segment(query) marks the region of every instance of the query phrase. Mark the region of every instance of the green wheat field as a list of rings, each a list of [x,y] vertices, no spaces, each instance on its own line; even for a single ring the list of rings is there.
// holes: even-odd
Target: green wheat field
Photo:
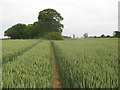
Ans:
[[[119,86],[118,83],[118,39],[116,38],[91,38],[87,39],[82,39],[70,40],[72,39],[65,40],[61,40],[57,41],[53,40],[52,41],[46,40],[31,40],[33,39],[27,40],[2,40],[2,59],[0,59],[0,62],[2,62],[2,67],[1,65],[0,70],[2,70],[2,80],[1,84],[3,88],[52,88],[53,73],[52,68],[52,48],[54,49],[57,63],[58,67],[59,77],[62,84],[63,88],[116,88]]]

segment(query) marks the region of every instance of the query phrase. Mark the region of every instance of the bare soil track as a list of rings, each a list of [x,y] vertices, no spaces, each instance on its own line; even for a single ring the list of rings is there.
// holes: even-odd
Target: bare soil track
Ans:
[[[63,88],[62,87],[59,77],[58,68],[57,66],[55,52],[53,46],[52,48],[52,55],[53,59],[52,63],[53,77],[53,83],[52,81],[53,85],[53,90],[58,90],[59,88]]]

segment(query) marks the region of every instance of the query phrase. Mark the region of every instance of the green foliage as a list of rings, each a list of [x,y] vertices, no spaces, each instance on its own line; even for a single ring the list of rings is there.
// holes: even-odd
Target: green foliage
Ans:
[[[101,38],[105,38],[105,35],[103,34],[102,33]]]
[[[107,35],[106,38],[111,38],[111,36],[109,35]]]
[[[39,12],[38,20],[39,22],[42,26],[43,31],[46,32],[58,32],[62,33],[63,26],[64,25],[59,22],[63,20],[63,18],[56,10],[52,9],[46,9],[44,10]]]
[[[42,36],[46,39],[51,40],[62,40],[63,38],[59,32],[49,32],[47,33],[46,33]]]
[[[41,10],[38,17],[38,21],[33,23],[33,24],[26,25],[24,24],[17,24],[13,26],[6,31],[5,32],[5,36],[8,36],[12,38],[10,39],[27,39],[40,38],[42,37],[44,33],[51,32],[57,32],[62,33],[62,30],[64,26],[63,25],[60,21],[64,20],[63,19],[63,18],[56,10],[52,9],[46,9],[42,11]]]
[[[84,38],[88,38],[88,33],[85,33],[83,34]]]
[[[27,25],[23,32],[24,33],[23,38],[24,39],[28,39],[33,38],[33,33],[32,35],[33,31],[33,26],[34,25],[30,24],[28,25]]]
[[[113,36],[119,38],[120,38],[120,31],[114,31]]]
[[[116,39],[81,39],[79,40],[59,41],[55,41],[54,44],[54,46],[57,58],[57,63],[59,67],[60,78],[62,82],[63,88],[116,88],[119,86],[118,81],[118,59],[118,40]]]
[[[5,32],[5,36],[10,36],[12,40],[13,39],[17,39],[15,38],[19,39],[22,39],[24,34],[24,30],[26,27],[26,25],[24,24],[17,24],[13,26],[6,31]]]

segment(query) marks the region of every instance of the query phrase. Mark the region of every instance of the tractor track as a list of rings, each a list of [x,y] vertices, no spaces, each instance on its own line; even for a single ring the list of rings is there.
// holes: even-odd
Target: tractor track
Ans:
[[[53,58],[52,63],[53,77],[53,81],[52,82],[53,86],[53,90],[59,90],[57,89],[62,88],[61,82],[59,78],[58,68],[57,64],[56,59],[54,48],[54,45],[53,44],[55,43],[51,42],[52,46],[52,60]]]

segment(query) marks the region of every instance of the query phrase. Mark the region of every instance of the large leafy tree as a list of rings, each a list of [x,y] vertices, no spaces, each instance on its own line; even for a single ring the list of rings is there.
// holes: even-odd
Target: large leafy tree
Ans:
[[[63,27],[63,23],[62,25],[60,21],[64,20],[62,19],[64,18],[60,15],[61,14],[56,11],[57,10],[51,9],[46,9],[44,10],[39,12],[38,18],[38,22],[40,23],[42,27],[41,26],[42,30],[41,32],[43,33],[46,32],[58,32],[62,33],[62,30],[64,26]]]
[[[32,24],[27,25],[27,26],[24,31],[24,38],[27,38],[25,39],[30,38],[37,38],[41,35],[39,34],[43,34],[41,32],[41,27],[39,23],[40,22],[35,22]]]
[[[24,30],[23,33],[24,33],[23,38],[26,39],[33,38],[32,35],[33,28],[33,24],[28,24]]]
[[[11,27],[5,31],[5,36],[8,36],[12,38],[10,39],[22,39],[24,36],[24,30],[26,27],[26,25],[24,24],[17,24]]]
[[[27,24],[29,25],[21,24],[17,24],[13,26],[5,31],[5,36],[8,36],[12,39],[27,39],[32,38],[30,39],[35,38],[44,37],[46,35],[50,35],[48,36],[53,35],[54,35],[53,32],[56,32],[60,34],[57,36],[61,35],[63,27],[64,27],[62,23],[61,25],[61,20],[62,22],[63,18],[56,10],[52,9],[46,9],[44,10],[39,12],[38,21],[33,23],[34,24]]]
[[[88,38],[88,33],[85,33],[83,34],[84,38]]]
[[[114,31],[113,36],[119,38],[120,38],[120,31]]]

